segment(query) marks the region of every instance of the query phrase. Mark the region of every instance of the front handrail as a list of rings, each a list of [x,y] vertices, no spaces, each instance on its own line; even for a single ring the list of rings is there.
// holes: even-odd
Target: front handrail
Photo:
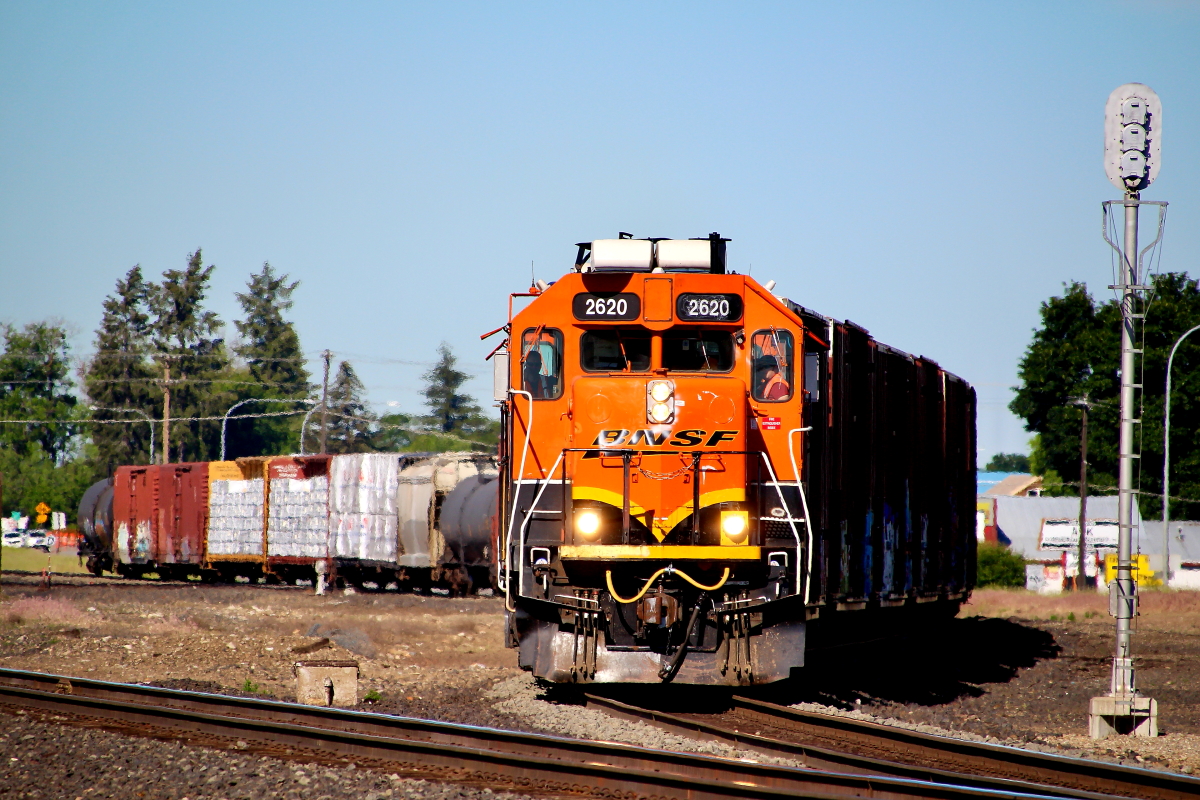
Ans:
[[[505,607],[510,613],[515,612],[515,607],[511,607],[511,592],[507,572],[509,560],[508,556],[511,543],[512,528],[515,523],[515,519],[518,497],[513,497],[509,523],[507,527],[504,549],[500,556],[500,562],[498,572],[499,580],[503,582],[503,588],[505,595]],[[528,454],[533,424],[534,406],[534,399],[530,392],[518,389],[508,388],[509,395],[525,395],[529,402],[529,417],[526,424],[526,435],[516,483],[518,495],[521,480],[524,476],[526,458]]]

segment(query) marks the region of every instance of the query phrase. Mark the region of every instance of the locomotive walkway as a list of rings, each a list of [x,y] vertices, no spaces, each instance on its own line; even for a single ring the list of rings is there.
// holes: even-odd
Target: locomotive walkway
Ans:
[[[568,739],[439,722],[135,685],[110,683],[11,670],[0,670],[0,706],[45,716],[67,724],[95,726],[141,736],[182,740],[202,746],[241,750],[279,757],[330,763],[347,763],[418,777],[521,791],[546,796],[637,798],[651,797],[711,800],[730,798],[873,798],[879,800],[951,800],[1046,797],[1114,797],[1119,795],[1042,790],[1039,786],[1010,781],[1004,789],[893,777],[786,767],[593,741]]]
[[[852,718],[809,712],[743,697],[732,696],[728,711],[722,714],[672,714],[591,694],[586,694],[588,706],[621,718],[639,721],[682,735],[729,744],[744,749],[797,760],[813,769],[969,786],[1002,792],[1021,791],[1064,797],[1134,797],[1146,800],[1180,800],[1200,798],[1200,779],[1178,774],[1030,751],[1013,747],[960,740]]]

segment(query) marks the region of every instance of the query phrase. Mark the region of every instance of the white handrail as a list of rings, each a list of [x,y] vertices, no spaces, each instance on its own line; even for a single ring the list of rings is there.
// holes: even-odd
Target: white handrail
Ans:
[[[805,604],[809,602],[811,591],[812,557],[813,551],[813,536],[810,512],[807,505],[806,494],[796,460],[793,441],[793,434],[812,431],[812,425],[789,430],[788,435],[789,456],[799,491],[808,535],[808,546],[806,556],[806,573],[809,579],[805,584]]]
[[[772,482],[776,489],[783,509],[787,514],[787,519],[799,550],[802,546],[801,540],[788,504],[782,493],[781,487],[775,474],[768,454],[764,451],[759,452],[767,466]],[[801,570],[797,562],[796,579],[796,595],[801,592]],[[798,480],[797,483],[803,498],[803,489]],[[811,543],[811,527],[809,527],[809,537]]]
[[[534,400],[531,393],[527,391],[509,388],[509,393],[513,395],[525,395],[529,400],[529,416],[526,426],[526,435],[520,465],[515,483],[515,492],[512,498],[512,506],[509,523],[507,527],[504,549],[501,558],[499,576],[505,595],[505,606],[508,611],[515,612],[515,608],[510,607],[511,595],[507,572],[508,568],[508,557],[511,540],[512,527],[515,523],[517,501],[520,489],[520,482],[523,477],[531,436],[534,412]]]
[[[534,512],[545,490],[549,485],[558,466],[563,460],[564,453],[560,452],[549,473],[544,476],[542,485],[530,506],[529,512],[525,516],[520,531],[518,547],[519,556],[518,571],[518,597],[523,597],[523,579],[524,575],[523,562],[526,530]],[[565,513],[567,509],[563,508],[562,513],[565,525]]]

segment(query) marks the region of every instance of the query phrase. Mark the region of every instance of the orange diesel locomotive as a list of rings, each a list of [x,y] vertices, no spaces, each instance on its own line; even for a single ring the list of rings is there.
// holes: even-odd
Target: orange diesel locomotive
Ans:
[[[818,623],[830,630],[850,621],[922,608],[954,612],[971,588],[974,554],[974,394],[968,385],[930,362],[877,344],[863,329],[818,315],[771,293],[772,286],[725,270],[726,239],[621,239],[582,243],[572,272],[510,299],[509,340],[495,353],[497,392],[503,419],[497,552],[498,582],[506,601],[508,646],[518,648],[521,666],[554,682],[677,682],[742,685],[780,680],[804,664],[807,631]]]

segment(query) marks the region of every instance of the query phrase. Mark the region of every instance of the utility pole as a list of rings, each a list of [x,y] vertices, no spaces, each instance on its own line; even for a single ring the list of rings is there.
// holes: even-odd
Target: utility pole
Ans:
[[[328,412],[327,406],[329,374],[332,355],[332,351],[326,350],[322,353],[324,364],[323,384],[321,406],[320,454],[325,454],[327,450]]]
[[[1082,413],[1081,442],[1080,492],[1079,535],[1078,549],[1079,571],[1075,581],[1075,590],[1094,586],[1094,582],[1086,574],[1085,562],[1086,554],[1086,525],[1087,521],[1086,506],[1088,493],[1087,470],[1087,459],[1088,413],[1092,404],[1085,393],[1082,397],[1072,399],[1072,403],[1081,407]]]
[[[164,377],[163,381],[164,399],[164,413],[162,427],[162,456],[161,463],[165,465],[169,463],[169,450],[170,442],[169,438],[170,410],[170,387],[171,383],[169,362],[164,365]]]
[[[1135,321],[1145,317],[1134,307],[1146,286],[1141,284],[1138,221],[1141,191],[1156,178],[1161,161],[1161,104],[1157,95],[1144,84],[1130,83],[1117,88],[1109,95],[1105,112],[1105,170],[1110,181],[1125,194],[1122,201],[1105,201],[1105,238],[1117,253],[1120,264],[1119,282],[1110,288],[1120,291],[1121,325],[1117,575],[1109,586],[1110,613],[1116,617],[1115,646],[1109,695],[1092,698],[1089,709],[1089,735],[1100,740],[1113,733],[1157,737],[1157,703],[1137,692],[1132,653],[1132,621],[1137,613],[1137,586],[1133,578],[1132,547],[1134,488],[1134,425],[1142,421],[1136,418],[1135,391],[1143,387],[1136,383],[1136,356],[1143,351],[1136,349]],[[1119,206],[1124,208],[1123,249],[1108,237],[1107,210]],[[1150,250],[1161,238],[1164,202],[1146,203],[1160,206],[1159,236],[1145,249]]]

